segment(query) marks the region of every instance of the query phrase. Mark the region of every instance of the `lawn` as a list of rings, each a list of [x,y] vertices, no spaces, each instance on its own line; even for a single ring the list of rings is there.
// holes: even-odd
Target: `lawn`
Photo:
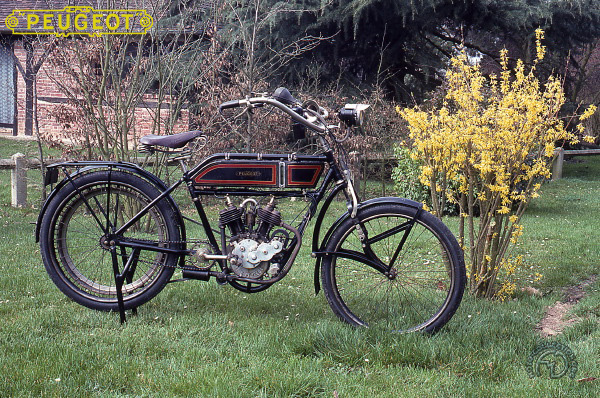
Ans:
[[[400,396],[413,397],[496,396],[525,397],[598,396],[600,381],[576,381],[588,377],[600,378],[600,280],[586,287],[586,293],[569,315],[579,321],[551,340],[567,344],[575,355],[579,369],[574,379],[529,378],[526,367],[528,355],[543,339],[535,329],[547,307],[564,298],[564,289],[597,274],[600,261],[599,229],[596,225],[600,204],[600,157],[588,157],[564,166],[564,179],[544,185],[541,197],[533,202],[524,220],[525,234],[513,254],[523,254],[527,266],[519,275],[521,286],[535,287],[543,294],[537,297],[518,291],[514,299],[502,302],[475,299],[467,295],[454,318],[436,336],[384,334],[367,329],[354,329],[339,322],[326,303],[322,293],[315,297],[312,280],[314,262],[305,246],[287,278],[266,291],[251,295],[211,282],[191,281],[167,285],[164,291],[121,326],[116,313],[100,313],[72,303],[52,284],[43,266],[33,232],[38,210],[39,187],[37,174],[31,171],[30,208],[14,209],[9,206],[10,172],[0,171],[0,329],[0,397],[27,396],[152,397],[177,396],[248,397],[371,397]],[[0,158],[10,157],[4,148],[5,139],[0,141]],[[544,274],[540,281],[531,280],[536,272]]]

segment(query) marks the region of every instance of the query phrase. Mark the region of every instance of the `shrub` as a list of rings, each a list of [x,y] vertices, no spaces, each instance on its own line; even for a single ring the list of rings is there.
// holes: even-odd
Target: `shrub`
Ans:
[[[404,197],[420,202],[426,202],[429,196],[428,187],[420,182],[420,170],[422,163],[419,159],[412,156],[412,151],[407,146],[401,145],[397,145],[394,149],[394,155],[398,162],[397,166],[392,171],[392,179],[395,185],[395,189]]]
[[[476,296],[491,297],[497,292],[495,281],[502,270],[510,273],[515,261],[506,256],[510,245],[524,232],[520,220],[530,200],[538,195],[542,179],[550,176],[549,165],[554,156],[555,142],[567,140],[573,142],[577,137],[566,129],[565,121],[559,115],[565,97],[560,79],[552,76],[542,83],[535,75],[536,64],[544,58],[545,48],[541,43],[544,32],[538,29],[536,33],[536,60],[528,69],[520,59],[514,68],[510,68],[506,49],[501,52],[501,70],[499,75],[483,76],[478,65],[471,65],[465,52],[454,58],[446,75],[447,90],[442,106],[438,109],[426,112],[418,109],[398,109],[399,114],[408,122],[416,156],[422,162],[420,181],[430,187],[433,212],[441,217],[446,201],[457,203],[460,209],[459,240],[467,255],[471,290]],[[589,108],[580,119],[590,117],[596,108]],[[481,214],[477,220],[476,208]],[[501,291],[511,291],[504,286]]]

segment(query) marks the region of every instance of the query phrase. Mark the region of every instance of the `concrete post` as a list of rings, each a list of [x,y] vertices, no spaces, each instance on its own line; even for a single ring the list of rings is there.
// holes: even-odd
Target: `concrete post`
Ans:
[[[564,158],[564,149],[562,148],[557,148],[555,152],[555,156],[552,165],[552,175],[551,179],[554,181],[562,178],[562,174]]]
[[[27,181],[26,168],[27,164],[24,153],[15,153],[11,158],[14,163],[14,168],[11,172],[11,205],[14,207],[22,207],[26,205],[27,197]]]

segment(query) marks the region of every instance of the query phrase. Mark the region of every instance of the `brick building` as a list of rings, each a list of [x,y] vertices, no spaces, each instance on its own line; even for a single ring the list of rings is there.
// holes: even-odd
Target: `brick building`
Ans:
[[[95,5],[94,1],[52,0],[15,0],[11,1],[0,1],[0,134],[9,135],[34,135],[34,111],[37,107],[37,114],[41,136],[68,136],[71,129],[77,129],[78,126],[58,122],[55,111],[60,107],[69,107],[70,101],[54,82],[61,80],[60,71],[47,62],[52,50],[51,46],[37,40],[35,36],[14,34],[6,25],[6,17],[16,9],[61,9],[68,5]],[[157,101],[149,92],[136,107],[132,133],[138,137],[151,132],[153,118],[156,113]],[[181,113],[173,132],[186,131],[189,127],[189,114],[185,108]],[[168,116],[167,110],[161,110],[165,118]],[[37,104],[33,101],[37,94]]]

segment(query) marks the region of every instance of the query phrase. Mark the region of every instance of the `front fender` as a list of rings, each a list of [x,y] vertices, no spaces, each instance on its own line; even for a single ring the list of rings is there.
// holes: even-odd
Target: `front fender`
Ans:
[[[380,198],[375,198],[359,203],[356,218],[359,223],[361,212],[375,205],[386,203],[396,203],[404,206],[413,208],[418,210],[423,207],[422,203],[405,198],[397,197],[378,197]],[[320,252],[324,252],[335,230],[346,220],[351,217],[350,213],[347,211],[340,216],[332,225],[324,236],[322,241],[317,251]],[[315,296],[320,290],[320,268],[323,255],[313,252],[313,256],[316,257],[316,261],[314,273],[314,278]]]
[[[73,161],[53,164],[47,167],[47,173],[57,179],[59,168],[73,167],[77,169],[57,184],[45,201],[40,211],[36,224],[35,235],[36,243],[39,242],[40,228],[42,219],[49,204],[57,194],[69,181],[99,169],[111,168],[136,174],[152,184],[160,191],[164,191],[168,188],[161,179],[137,165],[132,163],[122,162],[94,161]],[[178,222],[180,229],[182,240],[186,240],[185,226],[179,208],[170,195],[166,198],[178,217]],[[57,181],[48,181],[47,184],[51,182]]]

